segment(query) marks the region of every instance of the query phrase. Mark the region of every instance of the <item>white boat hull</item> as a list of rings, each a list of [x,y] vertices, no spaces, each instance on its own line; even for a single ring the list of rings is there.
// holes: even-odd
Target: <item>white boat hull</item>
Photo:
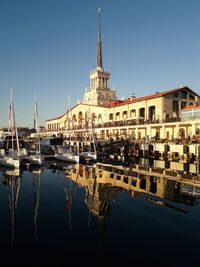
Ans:
[[[7,156],[3,157],[5,158],[0,158],[0,165],[8,167],[16,168],[20,168],[20,159],[16,157],[16,158],[11,157]]]
[[[42,156],[38,155],[32,155],[29,157],[29,161],[31,165],[40,166],[42,166],[44,163],[44,158]]]
[[[60,161],[72,163],[79,163],[79,156],[77,155],[75,155],[67,153],[64,153],[60,154],[55,154],[55,158]]]
[[[87,160],[90,161],[96,161],[97,159],[97,154],[89,152],[83,152],[79,154],[80,158],[81,158],[87,161]]]

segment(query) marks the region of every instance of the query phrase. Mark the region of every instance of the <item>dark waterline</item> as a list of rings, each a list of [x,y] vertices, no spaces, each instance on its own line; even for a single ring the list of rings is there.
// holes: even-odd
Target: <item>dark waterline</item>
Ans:
[[[168,190],[171,195],[171,189],[174,195],[171,199],[141,192],[132,192],[118,186],[114,187],[109,184],[99,183],[95,178],[95,168],[89,168],[87,174],[94,177],[88,176],[88,186],[83,186],[83,173],[79,169],[79,176],[73,180],[65,175],[73,175],[73,170],[67,171],[52,169],[44,169],[41,174],[28,171],[24,171],[19,177],[0,172],[1,181],[0,186],[1,199],[0,204],[0,222],[1,266],[93,266],[98,264],[102,266],[152,266],[191,266],[198,263],[198,256],[200,236],[199,232],[200,218],[199,199],[176,191],[179,184],[168,180]]]

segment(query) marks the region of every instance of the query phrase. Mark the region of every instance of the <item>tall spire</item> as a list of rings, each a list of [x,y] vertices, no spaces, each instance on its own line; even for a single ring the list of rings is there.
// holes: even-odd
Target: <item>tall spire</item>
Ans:
[[[98,44],[97,51],[98,49],[97,54],[97,67],[103,68],[102,59],[102,55],[101,40],[101,36],[100,21],[100,7],[98,10]]]
[[[95,105],[99,105],[104,106],[109,105],[112,101],[117,99],[115,90],[110,90],[109,86],[109,82],[110,74],[108,71],[103,68],[102,57],[101,37],[100,22],[100,15],[101,17],[100,9],[98,9],[97,15],[98,21],[97,19],[98,25],[98,40],[97,45],[98,43],[97,50],[97,65],[95,69],[90,72],[90,85],[86,90],[84,96],[84,103]]]

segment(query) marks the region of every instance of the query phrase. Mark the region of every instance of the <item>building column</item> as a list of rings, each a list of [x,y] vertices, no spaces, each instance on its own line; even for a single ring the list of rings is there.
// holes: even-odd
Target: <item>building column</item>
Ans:
[[[188,138],[188,126],[186,126],[185,131],[185,138]]]
[[[151,126],[149,124],[146,129],[146,135],[147,135],[150,140],[151,138]]]
[[[138,136],[138,127],[136,127],[135,133],[135,137],[137,140]]]
[[[196,133],[196,126],[194,122],[192,122],[192,138]]]
[[[112,130],[112,136],[114,140],[115,138],[115,129]]]
[[[148,111],[147,104],[147,100],[145,100],[145,120],[148,120]]]
[[[165,125],[162,126],[163,136],[161,138],[165,139],[166,131]]]
[[[179,125],[177,123],[176,128],[176,134],[175,138],[179,138]]]
[[[128,127],[126,128],[127,134],[127,138],[131,137],[130,136],[129,128]]]

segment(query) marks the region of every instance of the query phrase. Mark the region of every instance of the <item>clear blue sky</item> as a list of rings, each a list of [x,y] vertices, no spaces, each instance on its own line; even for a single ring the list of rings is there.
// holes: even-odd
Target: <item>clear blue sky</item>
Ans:
[[[200,0],[194,0],[0,0],[0,127],[8,126],[8,115],[10,96],[10,87],[13,89],[17,125],[33,127],[34,93],[37,89],[39,109],[40,124],[44,125],[46,120],[61,115],[66,111],[68,103],[68,95],[71,95],[71,104],[75,105],[77,99],[82,100],[85,86],[89,85],[89,71],[96,67],[97,35],[97,10],[100,6],[102,13],[101,19],[102,39],[103,63],[105,69],[111,72],[110,87],[116,86],[118,98],[123,97],[127,98],[134,92],[137,97],[187,84],[192,89],[200,94]]]

